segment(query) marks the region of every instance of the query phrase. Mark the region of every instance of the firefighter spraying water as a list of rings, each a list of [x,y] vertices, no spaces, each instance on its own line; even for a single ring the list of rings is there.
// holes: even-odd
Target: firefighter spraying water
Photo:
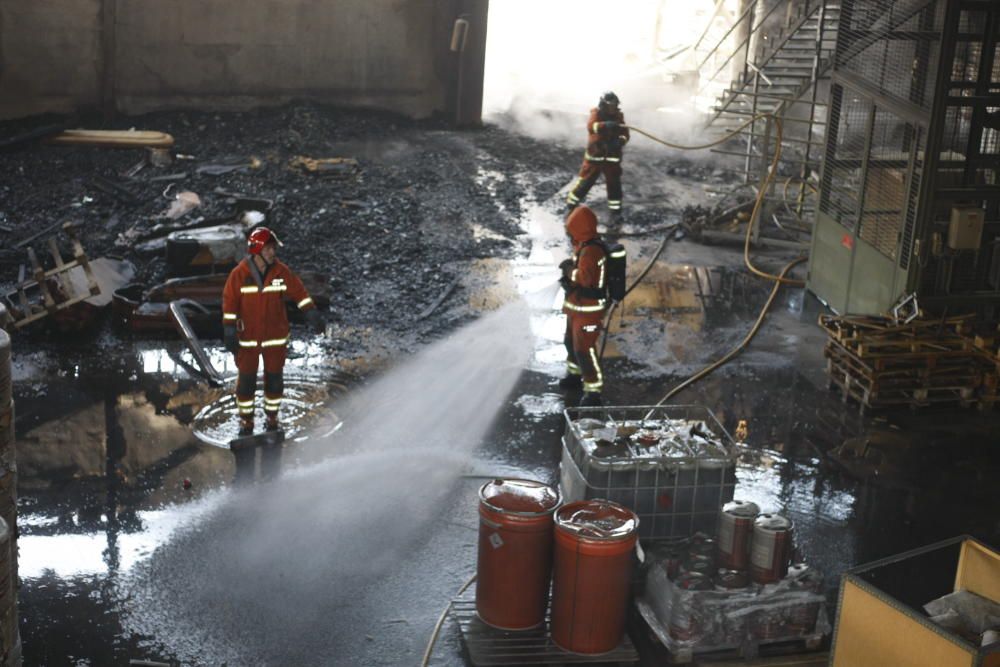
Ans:
[[[566,219],[566,230],[573,244],[573,258],[564,260],[559,266],[563,273],[560,282],[566,293],[562,311],[568,316],[564,341],[567,351],[567,374],[559,383],[561,388],[569,390],[583,389],[582,406],[601,406],[601,393],[603,389],[603,374],[598,343],[602,329],[606,327],[606,316],[612,303],[621,301],[625,295],[625,248],[619,244],[608,244],[597,233],[597,218],[589,207],[582,205],[573,210]]]

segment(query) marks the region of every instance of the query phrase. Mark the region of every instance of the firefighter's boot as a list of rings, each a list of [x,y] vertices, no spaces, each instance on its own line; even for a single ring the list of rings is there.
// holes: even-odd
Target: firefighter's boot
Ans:
[[[267,417],[266,426],[266,430],[270,432],[276,431],[280,429],[280,425],[278,419],[278,411],[269,411],[265,413]]]
[[[599,407],[603,405],[601,394],[598,392],[585,392],[580,402],[580,407]]]
[[[253,435],[254,431],[254,416],[251,414],[240,416],[240,426],[238,436],[241,437]]]

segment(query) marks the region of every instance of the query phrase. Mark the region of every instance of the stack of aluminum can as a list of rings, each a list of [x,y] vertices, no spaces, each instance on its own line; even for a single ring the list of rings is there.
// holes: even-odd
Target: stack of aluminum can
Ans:
[[[792,524],[788,519],[776,514],[760,513],[758,505],[735,499],[722,507],[717,538],[699,532],[683,542],[659,547],[654,552],[654,563],[647,577],[647,600],[660,622],[666,638],[675,646],[705,649],[743,646],[745,642],[769,642],[815,634],[820,626],[816,623],[824,601],[819,574],[804,564],[790,566],[792,551]]]

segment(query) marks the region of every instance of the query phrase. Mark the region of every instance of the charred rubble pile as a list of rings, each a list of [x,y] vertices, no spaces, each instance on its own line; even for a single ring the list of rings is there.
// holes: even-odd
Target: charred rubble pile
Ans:
[[[92,325],[113,291],[130,284],[113,310],[129,329],[127,310],[158,294],[193,296],[211,306],[212,292],[244,250],[246,232],[256,224],[267,224],[284,240],[280,257],[300,271],[310,273],[319,296],[329,305],[324,317],[337,326],[380,329],[402,337],[402,346],[447,327],[463,316],[444,305],[428,312],[446,290],[454,296],[467,263],[478,258],[510,256],[518,250],[519,217],[525,184],[537,179],[544,191],[557,189],[560,154],[541,160],[537,142],[493,128],[473,133],[454,133],[433,122],[413,122],[391,115],[299,104],[243,113],[166,112],[119,120],[113,128],[137,132],[108,137],[77,136],[62,129],[101,126],[98,119],[39,118],[0,124],[0,273],[7,310],[15,319],[38,315],[29,330],[75,330]],[[156,330],[139,320],[133,331]],[[417,314],[429,312],[417,328],[413,324]],[[140,137],[142,146],[119,146]],[[84,264],[59,274],[59,267]]]

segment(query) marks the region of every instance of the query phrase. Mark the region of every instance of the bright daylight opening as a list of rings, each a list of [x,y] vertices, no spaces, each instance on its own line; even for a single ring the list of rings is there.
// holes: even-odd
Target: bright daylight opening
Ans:
[[[524,0],[501,0],[490,3],[484,93],[484,115],[496,122],[513,125],[533,136],[579,140],[580,130],[568,115],[584,117],[605,89],[617,92],[628,121],[675,138],[689,137],[730,78],[731,69],[743,63],[725,62],[715,54],[730,53],[728,48],[714,49],[721,41],[725,47],[739,38],[733,27],[738,17],[740,0],[631,0],[626,3],[609,3],[604,0],[547,0],[541,3]]]

